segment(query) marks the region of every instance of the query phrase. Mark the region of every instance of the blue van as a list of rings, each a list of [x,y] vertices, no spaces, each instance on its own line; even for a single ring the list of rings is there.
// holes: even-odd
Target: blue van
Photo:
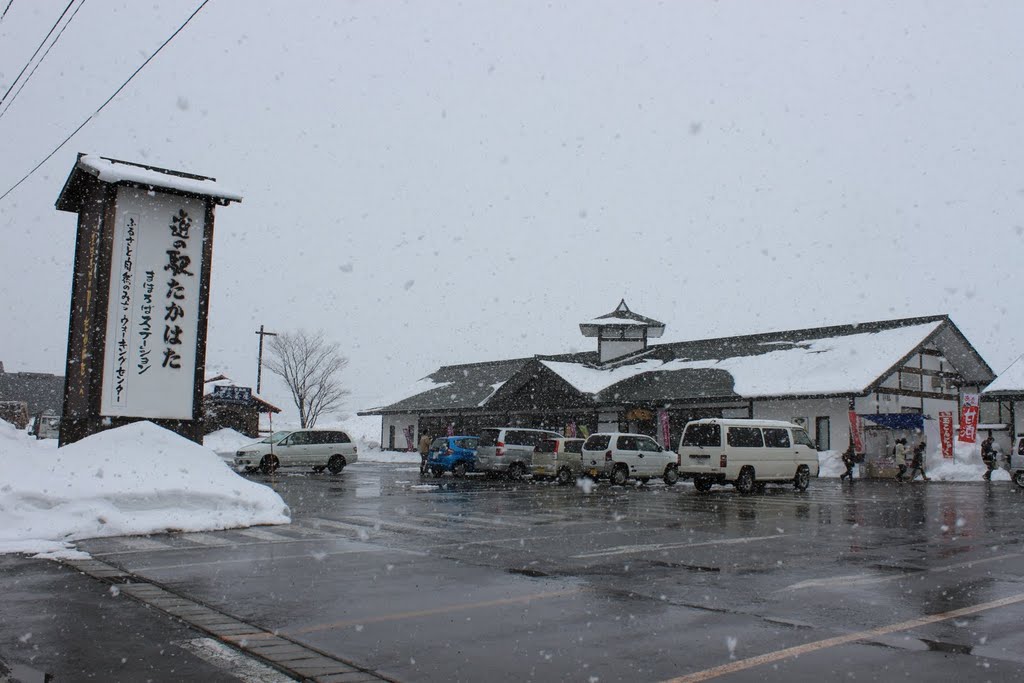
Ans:
[[[436,438],[431,444],[427,462],[428,468],[435,477],[441,477],[445,471],[451,471],[455,477],[463,477],[466,473],[475,471],[477,446],[479,441],[479,437],[469,436],[447,436]]]

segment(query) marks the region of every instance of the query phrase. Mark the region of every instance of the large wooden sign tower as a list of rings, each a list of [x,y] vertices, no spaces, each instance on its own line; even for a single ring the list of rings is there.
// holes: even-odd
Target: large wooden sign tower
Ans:
[[[56,203],[57,209],[79,214],[70,311],[64,402],[59,445],[70,443],[100,431],[142,419],[150,420],[197,442],[202,442],[202,400],[215,206],[243,199],[220,185],[212,178],[80,153]]]

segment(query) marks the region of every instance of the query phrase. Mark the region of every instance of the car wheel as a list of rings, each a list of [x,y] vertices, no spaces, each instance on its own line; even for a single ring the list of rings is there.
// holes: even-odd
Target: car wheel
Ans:
[[[1013,475],[1013,480],[1016,485],[1020,487],[1024,488],[1024,470],[1017,470]]]
[[[557,480],[558,484],[563,486],[568,485],[572,483],[573,479],[572,473],[568,467],[564,467],[557,471]]]
[[[663,480],[666,485],[671,486],[675,485],[679,479],[678,469],[672,465],[667,466],[663,476]]]
[[[315,466],[312,468],[313,472],[318,474],[323,472],[326,468],[325,466]]]
[[[713,480],[710,478],[702,476],[696,476],[693,481],[695,489],[699,492],[706,492],[710,491],[713,485]]]
[[[465,476],[467,471],[466,463],[461,461],[453,464],[452,470],[453,476],[457,478],[461,478]]]
[[[279,459],[274,454],[267,454],[262,459],[259,468],[260,472],[268,475],[274,473],[279,467]]]
[[[809,468],[805,465],[800,465],[797,470],[794,479],[794,487],[799,491],[803,491],[808,488],[810,479]]]
[[[345,458],[339,454],[335,454],[330,457],[326,468],[333,474],[340,474],[347,464]]]
[[[737,490],[742,494],[747,495],[753,492],[756,484],[753,469],[749,467],[744,467],[740,472],[734,484]]]
[[[624,466],[621,465],[614,468],[611,474],[610,480],[613,485],[625,485],[628,478],[628,469]]]
[[[521,481],[525,475],[525,466],[521,463],[516,462],[510,465],[508,469],[508,479],[515,481]]]

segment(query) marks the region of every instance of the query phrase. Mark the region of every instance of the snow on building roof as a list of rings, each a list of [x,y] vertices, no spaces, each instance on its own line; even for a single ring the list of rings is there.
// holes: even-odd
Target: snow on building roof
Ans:
[[[363,411],[358,414],[417,412],[421,410],[452,410],[477,408],[482,406],[512,377],[531,359],[512,360],[442,367],[401,394],[404,398],[382,402],[381,406]]]
[[[81,199],[82,175],[89,175],[109,184],[125,184],[151,189],[213,198],[220,204],[243,201],[242,195],[236,191],[225,187],[214,178],[88,154],[80,154],[55,204],[59,210],[76,212]]]
[[[214,393],[216,387],[234,387],[239,385],[230,378],[223,374],[219,373],[208,373],[204,380],[203,391],[204,397],[211,397]],[[252,399],[268,408],[269,412],[273,412],[277,413],[282,412],[280,408],[272,404],[254,392],[252,392]]]
[[[1008,368],[998,375],[996,379],[984,389],[982,393],[986,395],[1009,394],[1024,394],[1024,354],[1015,360]]]
[[[989,382],[993,373],[946,315],[933,316],[653,345],[632,357],[598,366],[597,353],[588,352],[441,368],[405,399],[371,410],[369,414],[481,408],[510,397],[494,399],[495,395],[514,393],[547,371],[579,393],[579,398],[599,403],[644,402],[724,398],[755,398],[865,394],[892,373],[904,359],[926,344],[936,349],[971,383]]]
[[[580,324],[580,329],[582,334],[589,337],[598,336],[602,328],[610,326],[648,327],[648,337],[659,337],[664,333],[665,323],[641,315],[631,311],[623,299],[614,311]]]
[[[638,375],[652,375],[652,381],[662,381],[669,385],[682,378],[666,374],[698,370],[717,370],[727,372],[733,383],[731,395],[746,397],[813,395],[863,392],[938,328],[941,320],[905,327],[828,337],[800,339],[794,341],[766,340],[752,344],[737,344],[731,351],[721,344],[711,344],[722,352],[718,357],[688,358],[687,347],[709,342],[685,342],[671,345],[679,356],[669,359],[648,357],[638,362],[606,369],[572,363],[540,361],[582,393],[598,394]],[[717,385],[723,387],[720,376]]]

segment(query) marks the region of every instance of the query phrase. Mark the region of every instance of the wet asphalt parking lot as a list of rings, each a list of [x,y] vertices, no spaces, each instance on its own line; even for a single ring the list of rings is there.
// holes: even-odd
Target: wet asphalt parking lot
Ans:
[[[804,493],[782,486],[744,497],[726,486],[699,495],[690,484],[584,488],[499,480],[420,477],[415,465],[359,463],[336,475],[293,472],[249,476],[276,489],[291,507],[294,522],[287,526],[90,540],[79,545],[99,560],[247,624],[388,679],[407,681],[497,681],[838,680],[1020,680],[1024,675],[1024,532],[1024,492],[1008,482],[921,483],[815,480]],[[246,650],[253,639],[225,640]],[[247,676],[223,670],[225,680]]]

